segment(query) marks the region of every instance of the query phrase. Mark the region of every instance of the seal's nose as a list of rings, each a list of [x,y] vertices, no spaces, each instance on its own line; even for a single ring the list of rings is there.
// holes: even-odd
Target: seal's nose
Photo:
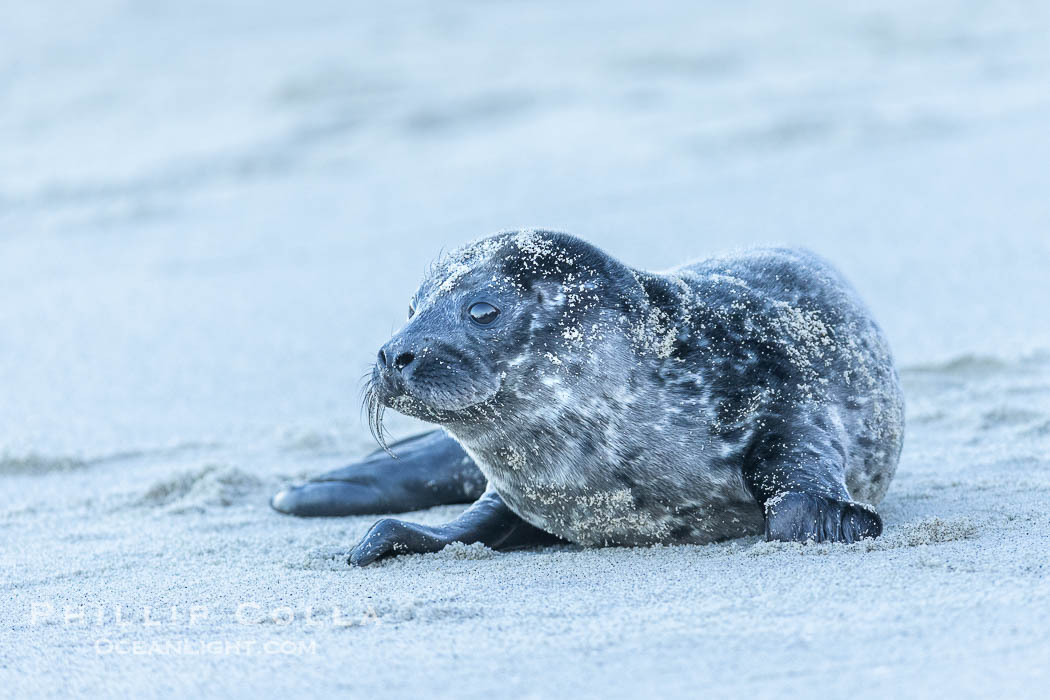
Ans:
[[[406,351],[399,348],[392,347],[394,340],[384,346],[379,350],[377,360],[380,367],[384,369],[392,369],[401,371],[415,359],[415,354],[410,351]],[[390,358],[393,358],[392,363]]]

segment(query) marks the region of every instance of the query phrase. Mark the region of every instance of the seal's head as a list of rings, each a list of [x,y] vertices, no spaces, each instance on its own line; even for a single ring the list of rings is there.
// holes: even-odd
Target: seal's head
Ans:
[[[544,231],[505,232],[475,242],[436,261],[411,301],[407,323],[380,349],[366,396],[373,431],[382,443],[381,419],[383,407],[446,426],[497,419],[511,419],[523,402],[534,401],[537,366],[561,362],[557,353],[567,345],[587,343],[586,329],[599,330],[604,313],[618,314],[623,303],[621,296],[605,293],[609,289],[622,289],[634,279],[630,270],[590,244],[569,235]]]

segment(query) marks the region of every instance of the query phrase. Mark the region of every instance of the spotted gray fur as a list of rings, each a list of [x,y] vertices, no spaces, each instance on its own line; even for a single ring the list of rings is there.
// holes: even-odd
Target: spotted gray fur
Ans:
[[[660,274],[632,269],[578,238],[548,231],[505,232],[464,247],[436,262],[411,302],[415,313],[383,351],[391,357],[411,358],[403,373],[384,373],[377,367],[370,390],[374,421],[381,435],[382,406],[444,426],[463,446],[511,510],[534,527],[584,545],[629,545],[708,542],[765,531],[769,537],[792,538],[776,531],[776,508],[827,511],[795,496],[842,504],[861,514],[882,499],[895,472],[903,437],[903,399],[887,340],[856,293],[830,265],[810,252],[792,249],[759,249],[696,262]],[[465,311],[478,299],[493,303],[503,311],[495,328],[472,325]]]

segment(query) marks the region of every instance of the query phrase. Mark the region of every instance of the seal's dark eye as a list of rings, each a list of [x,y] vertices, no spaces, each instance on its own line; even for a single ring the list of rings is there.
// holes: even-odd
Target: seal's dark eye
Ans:
[[[469,307],[468,312],[473,321],[481,325],[488,325],[495,321],[501,312],[494,306],[486,302],[476,302]]]

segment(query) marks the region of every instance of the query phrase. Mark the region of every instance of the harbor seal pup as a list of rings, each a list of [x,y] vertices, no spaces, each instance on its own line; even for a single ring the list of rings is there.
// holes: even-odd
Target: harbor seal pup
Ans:
[[[881,500],[896,469],[903,438],[903,399],[887,340],[856,293],[832,267],[809,251],[761,248],[694,263],[660,274],[630,268],[577,237],[546,231],[504,232],[469,245],[437,261],[412,299],[408,321],[379,352],[367,394],[371,425],[382,440],[382,410],[387,407],[445,428],[430,440],[458,443],[487,480],[487,490],[457,520],[436,528],[390,519],[380,520],[351,552],[349,563],[363,566],[389,554],[436,551],[455,541],[506,549],[563,540],[589,546],[704,543],[763,532],[769,540],[851,542],[882,533],[882,521],[873,506]]]

